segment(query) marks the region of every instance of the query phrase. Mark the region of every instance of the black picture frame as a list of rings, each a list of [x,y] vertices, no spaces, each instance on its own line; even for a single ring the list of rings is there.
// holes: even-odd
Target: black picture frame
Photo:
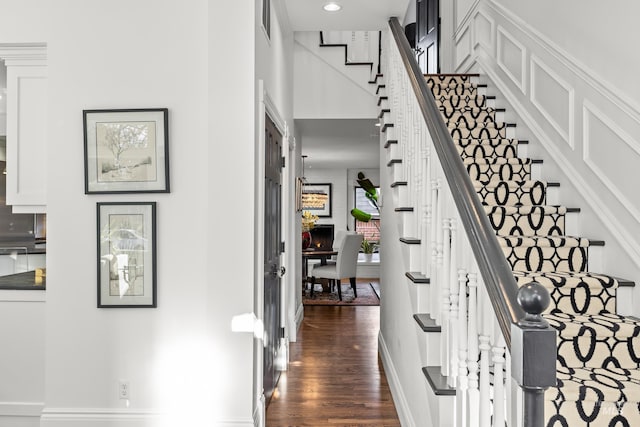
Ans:
[[[302,210],[311,212],[311,213],[320,217],[332,217],[332,183],[306,183],[303,185],[302,196]],[[305,194],[312,194],[314,193],[323,193],[327,195],[326,201],[320,206],[305,204]]]
[[[156,241],[156,202],[97,202],[97,307],[102,308],[118,307],[139,308],[157,308]]]
[[[169,147],[168,108],[149,108],[147,109],[129,109],[83,110],[84,150],[85,194],[138,193],[170,193],[169,166]]]

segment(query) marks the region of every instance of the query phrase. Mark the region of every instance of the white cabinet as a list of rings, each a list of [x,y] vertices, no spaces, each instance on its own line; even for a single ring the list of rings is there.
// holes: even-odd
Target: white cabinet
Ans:
[[[47,121],[47,69],[46,44],[29,44],[27,45],[0,45],[0,59],[4,60],[7,70],[6,142],[7,148],[7,183],[6,204],[12,206],[13,213],[46,213],[46,143]]]

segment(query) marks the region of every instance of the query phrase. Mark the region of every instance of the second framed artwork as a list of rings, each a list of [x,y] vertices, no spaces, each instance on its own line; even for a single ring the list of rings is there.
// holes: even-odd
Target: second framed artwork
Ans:
[[[164,108],[148,109],[83,110],[85,169],[85,194],[112,193],[132,193],[169,192],[168,109]]]
[[[332,217],[332,183],[318,183],[320,184],[305,183],[303,186],[301,198],[302,204],[302,209],[320,217]]]
[[[156,202],[98,202],[97,207],[97,227],[98,253],[97,260],[98,278],[97,303],[98,307],[157,307],[156,288]]]

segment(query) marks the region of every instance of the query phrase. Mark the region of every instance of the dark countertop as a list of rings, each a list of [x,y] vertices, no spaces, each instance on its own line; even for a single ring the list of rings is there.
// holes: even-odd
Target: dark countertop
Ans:
[[[18,273],[0,277],[0,290],[46,290],[46,277],[42,277],[40,282],[36,283],[35,271],[27,271],[29,272]]]

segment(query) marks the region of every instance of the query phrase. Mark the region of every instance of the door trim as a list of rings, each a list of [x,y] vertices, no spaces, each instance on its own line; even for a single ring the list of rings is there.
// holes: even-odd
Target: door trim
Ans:
[[[293,221],[288,211],[290,186],[289,179],[291,165],[290,156],[290,133],[287,124],[264,86],[264,81],[260,79],[258,83],[257,97],[258,104],[256,138],[255,174],[254,176],[256,192],[255,252],[254,265],[254,294],[253,309],[257,319],[261,322],[264,320],[264,278],[263,274],[264,250],[264,235],[265,229],[264,218],[265,194],[264,187],[265,163],[265,138],[266,116],[269,116],[282,136],[283,142],[283,154],[287,157],[286,166],[282,173],[282,220],[284,225]],[[264,343],[262,337],[255,340],[254,355],[254,390],[256,394],[254,398],[254,420],[259,419],[260,425],[264,426],[266,406],[266,401],[263,391],[264,362],[263,357],[263,351]],[[282,231],[286,244],[287,251],[282,254],[286,257],[291,251],[291,238],[287,228],[283,226]],[[284,306],[282,312],[287,308],[289,299],[288,291],[289,285],[283,285],[282,302]],[[288,284],[293,274],[293,265],[282,279],[284,284]],[[289,362],[288,339],[284,339],[285,346],[284,351],[285,365]],[[285,335],[287,333],[289,322],[284,321]],[[285,263],[286,258],[280,260]]]

